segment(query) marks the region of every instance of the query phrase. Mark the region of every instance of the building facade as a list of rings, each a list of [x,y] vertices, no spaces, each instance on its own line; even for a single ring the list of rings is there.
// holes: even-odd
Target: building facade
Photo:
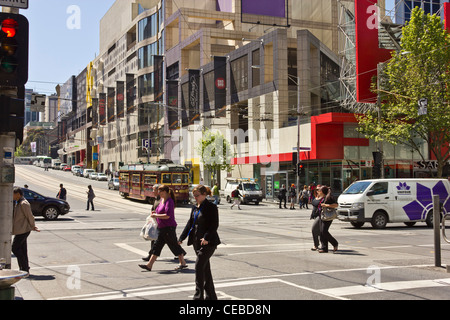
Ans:
[[[231,0],[117,0],[100,22],[100,53],[80,75],[71,77],[59,90],[60,112],[58,135],[61,143],[59,153],[67,163],[84,165],[102,171],[116,171],[124,164],[168,159],[191,167],[191,183],[197,183],[202,179],[211,185],[214,173],[207,171],[202,162],[202,156],[197,148],[205,130],[220,131],[230,144],[229,162],[235,166],[231,172],[221,172],[215,177],[223,185],[227,176],[259,179],[267,198],[276,197],[280,186],[298,182],[295,170],[297,158],[305,165],[305,173],[298,178],[301,184],[328,184],[338,193],[356,179],[372,178],[373,153],[377,148],[373,142],[360,136],[356,130],[357,122],[352,112],[342,107],[340,86],[342,39],[337,26],[341,18],[338,0],[273,0],[269,1]],[[385,177],[402,177],[427,175],[417,164],[419,156],[405,147],[385,145]],[[354,13],[354,1],[339,1],[345,5]],[[384,0],[377,4],[384,8]]]

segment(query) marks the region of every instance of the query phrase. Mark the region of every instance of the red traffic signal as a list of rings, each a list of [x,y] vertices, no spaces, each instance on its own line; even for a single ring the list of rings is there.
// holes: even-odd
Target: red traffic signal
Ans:
[[[5,86],[12,86],[12,87],[24,85],[28,80],[28,58],[29,24],[27,19],[23,15],[8,13],[0,13],[0,85]]]
[[[298,176],[303,176],[304,172],[305,168],[304,170],[304,165],[302,163],[298,163],[297,172]]]

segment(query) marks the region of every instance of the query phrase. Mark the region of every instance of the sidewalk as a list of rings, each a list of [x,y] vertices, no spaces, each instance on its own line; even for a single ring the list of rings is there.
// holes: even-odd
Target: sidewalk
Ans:
[[[40,294],[34,287],[31,281],[33,279],[33,275],[31,275],[27,278],[22,279],[15,284],[14,283],[15,291],[15,300],[44,300],[43,298]]]

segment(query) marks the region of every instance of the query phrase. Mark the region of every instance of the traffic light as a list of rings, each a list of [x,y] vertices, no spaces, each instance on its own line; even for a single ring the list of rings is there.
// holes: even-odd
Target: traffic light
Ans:
[[[303,176],[305,171],[305,168],[303,163],[299,162],[298,164],[297,171],[298,176]]]
[[[12,132],[16,132],[16,139],[19,139],[21,145],[23,139],[24,117],[24,112],[25,106],[23,98],[16,98],[0,95],[0,131],[5,133]]]
[[[28,64],[29,32],[29,24],[27,18],[19,14],[5,13],[0,13],[0,86],[7,86],[14,87],[24,85],[28,80]]]

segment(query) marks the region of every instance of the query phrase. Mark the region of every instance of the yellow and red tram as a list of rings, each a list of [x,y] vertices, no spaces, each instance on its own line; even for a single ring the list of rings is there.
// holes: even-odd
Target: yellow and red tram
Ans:
[[[119,173],[119,192],[123,197],[146,201],[153,204],[155,197],[152,186],[156,184],[169,186],[174,192],[176,197],[177,202],[183,202],[187,203],[189,200],[189,170],[186,166],[170,163],[160,163],[156,164],[141,164],[129,165],[121,167]]]

